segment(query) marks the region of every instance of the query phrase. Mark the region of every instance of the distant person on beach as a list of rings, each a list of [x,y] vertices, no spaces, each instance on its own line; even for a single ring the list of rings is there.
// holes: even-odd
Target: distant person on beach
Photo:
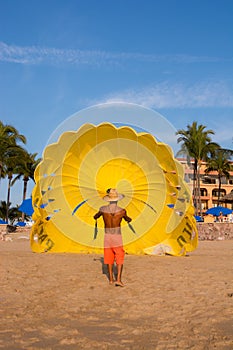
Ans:
[[[233,217],[232,213],[228,215],[228,220],[229,222],[233,222]]]
[[[218,220],[219,218],[219,222],[223,222],[223,215],[221,211],[219,214]]]
[[[106,201],[110,203],[109,204],[100,208],[98,212],[94,216],[95,221],[102,215],[105,227],[104,246],[104,263],[108,265],[109,279],[109,283],[112,284],[115,282],[115,285],[123,287],[124,285],[121,278],[122,276],[124,257],[125,251],[124,253],[121,231],[121,222],[123,218],[129,223],[132,219],[127,216],[126,210],[118,206],[117,202],[125,197],[123,194],[118,194],[116,189],[111,188],[107,190],[107,195],[102,198]],[[113,269],[114,261],[116,261],[117,269],[117,278],[114,282]]]

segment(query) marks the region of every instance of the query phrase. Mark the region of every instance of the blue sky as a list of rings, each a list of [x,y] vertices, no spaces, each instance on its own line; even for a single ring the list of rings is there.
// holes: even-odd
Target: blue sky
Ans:
[[[213,139],[223,147],[232,148],[233,126],[233,0],[53,0],[0,0],[0,117],[2,121],[13,125],[27,137],[27,148],[29,152],[41,154],[53,130],[67,118],[82,109],[102,102],[119,101],[135,103],[152,109],[160,113],[177,129],[184,128],[195,120],[216,132]]]

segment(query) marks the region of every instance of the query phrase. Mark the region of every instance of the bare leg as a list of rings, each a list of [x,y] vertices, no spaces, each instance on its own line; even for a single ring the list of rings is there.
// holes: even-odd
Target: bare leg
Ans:
[[[118,264],[117,267],[117,280],[115,284],[117,286],[121,286],[123,287],[124,285],[122,281],[121,281],[123,266],[123,264]]]
[[[109,279],[109,283],[112,284],[114,282],[113,275],[113,264],[108,264]]]

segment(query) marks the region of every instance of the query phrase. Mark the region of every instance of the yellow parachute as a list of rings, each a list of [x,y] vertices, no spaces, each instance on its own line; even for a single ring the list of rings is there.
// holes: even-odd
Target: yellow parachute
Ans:
[[[64,252],[87,253],[103,253],[104,228],[102,220],[99,220],[98,234],[95,238],[95,221],[92,217],[104,203],[102,199],[108,188],[116,188],[119,193],[123,193],[125,196],[119,204],[126,209],[128,214],[132,219],[131,230],[127,223],[122,223],[122,234],[125,252],[129,254],[146,254],[161,255],[168,254],[178,256],[195,249],[198,241],[196,225],[190,192],[183,178],[184,174],[181,164],[174,158],[173,153],[169,146],[156,140],[152,135],[146,132],[136,132],[133,127],[125,126],[118,127],[110,123],[102,123],[96,126],[92,124],[85,124],[76,131],[64,132],[57,142],[46,147],[42,161],[37,168],[35,174],[36,185],[33,192],[34,220],[31,236],[31,247],[34,252]]]

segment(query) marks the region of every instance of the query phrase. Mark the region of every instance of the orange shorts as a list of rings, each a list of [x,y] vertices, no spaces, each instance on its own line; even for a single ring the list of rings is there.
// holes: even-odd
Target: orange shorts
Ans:
[[[123,247],[122,236],[119,234],[105,234],[104,239],[104,263],[107,264],[113,264],[115,259],[117,264],[123,264],[124,260],[124,257],[125,253]]]

